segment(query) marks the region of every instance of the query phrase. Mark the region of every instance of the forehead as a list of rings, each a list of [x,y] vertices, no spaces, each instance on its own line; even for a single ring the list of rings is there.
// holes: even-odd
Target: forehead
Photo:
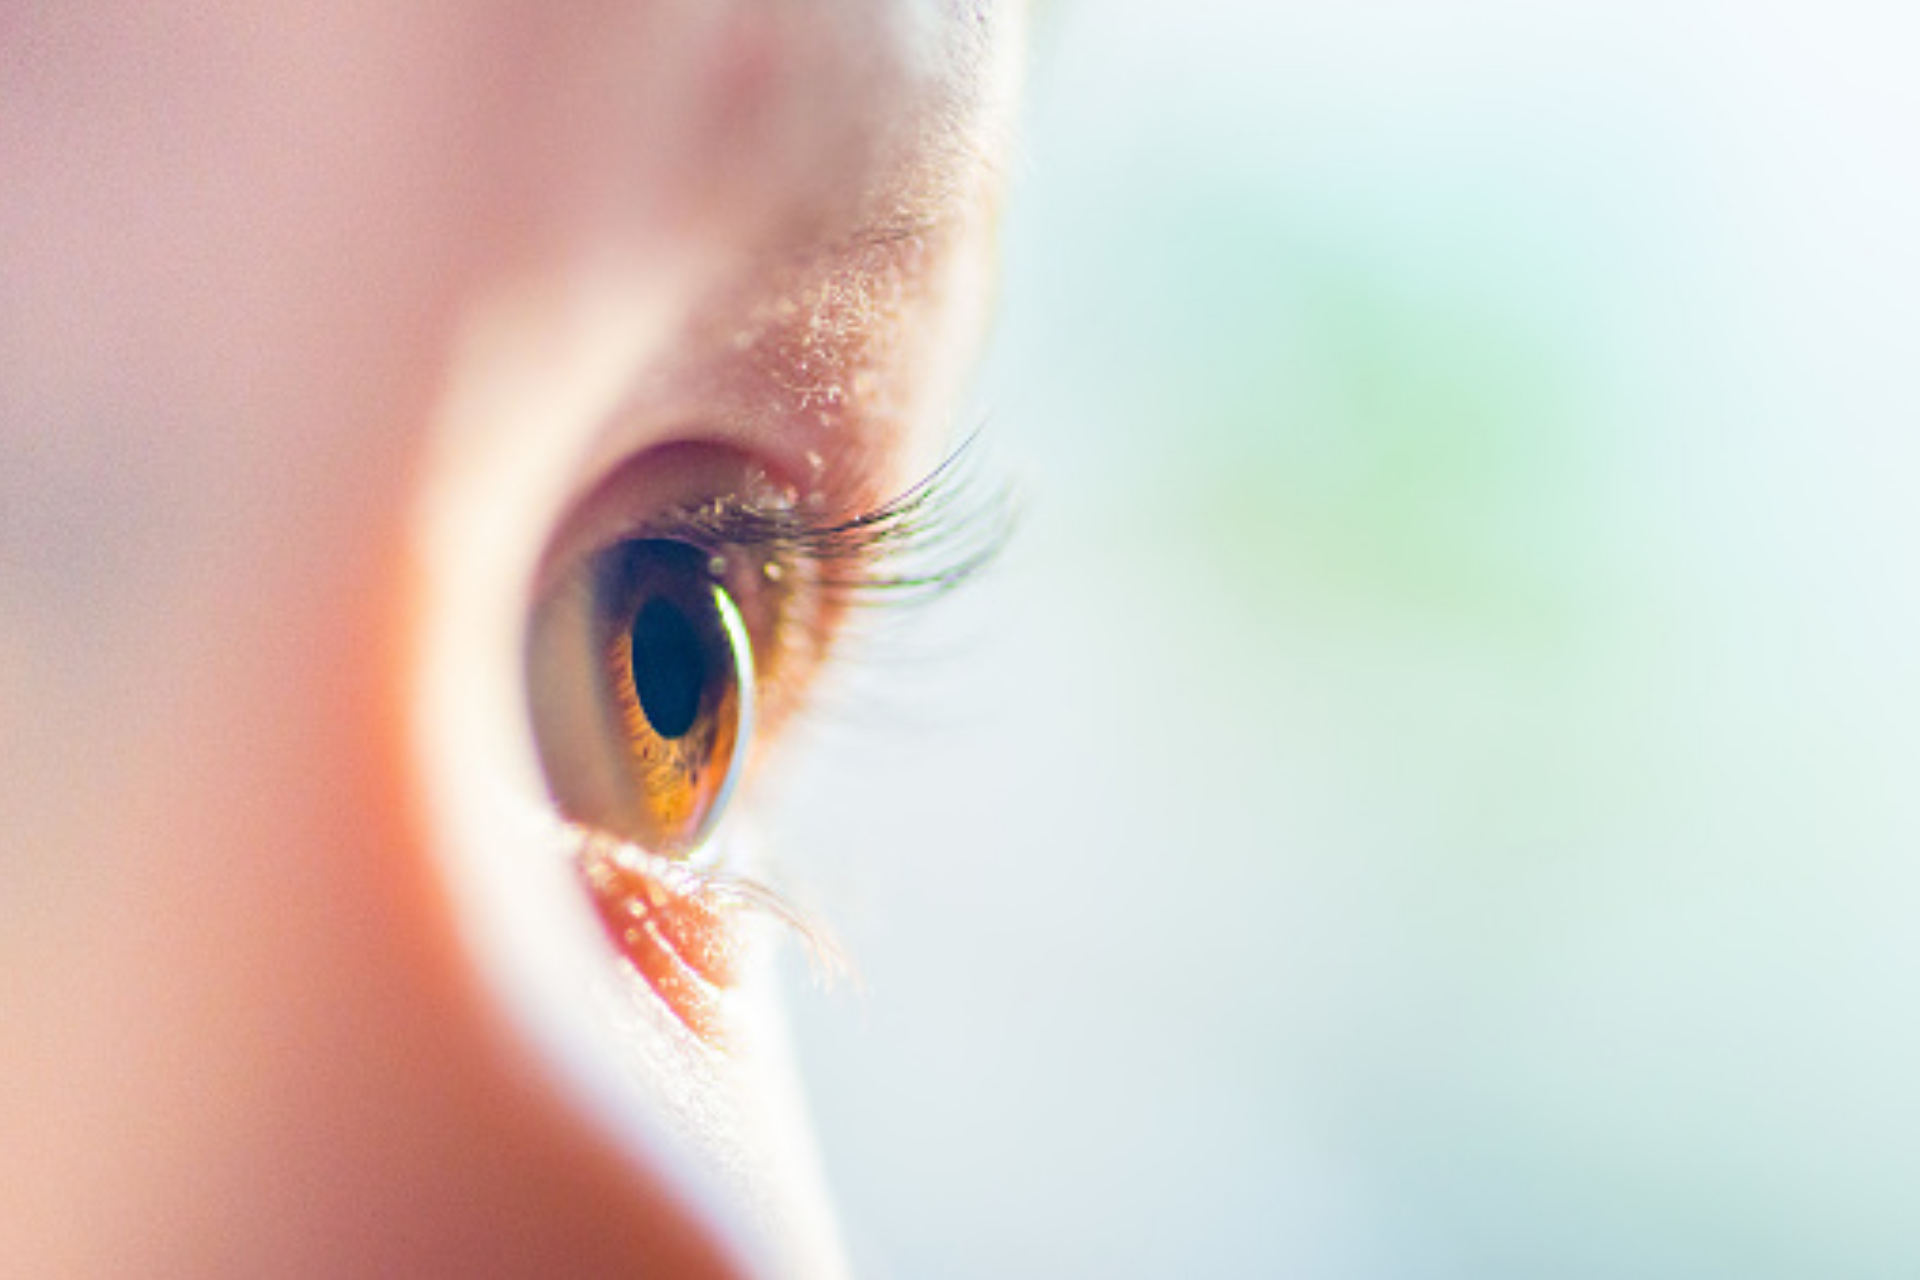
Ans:
[[[769,199],[763,206],[784,239],[842,247],[882,242],[926,230],[957,217],[992,184],[995,159],[1001,152],[1018,56],[1018,8],[991,0],[854,0],[837,4],[745,2],[720,19],[707,14],[692,20],[697,62],[705,64],[669,117],[689,119],[689,109],[702,114],[700,159],[710,178],[737,178]]]

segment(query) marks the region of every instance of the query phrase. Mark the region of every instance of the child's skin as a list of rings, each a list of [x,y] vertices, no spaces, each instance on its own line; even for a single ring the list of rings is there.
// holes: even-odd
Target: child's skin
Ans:
[[[823,485],[855,502],[884,494],[927,460],[983,309],[985,251],[1016,19],[983,0],[692,0],[301,5],[245,0],[182,6],[75,2],[0,8],[0,1053],[0,1270],[23,1275],[832,1274],[837,1252],[777,1060],[697,1072],[630,1029],[631,1063],[598,1075],[638,1081],[639,1102],[572,1086],[599,1070],[557,1060],[615,1042],[532,1034],[498,979],[519,961],[458,881],[469,737],[517,743],[515,723],[441,733],[435,717],[468,707],[461,680],[513,668],[526,581],[570,502],[625,461],[689,435],[776,470],[816,454]],[[782,298],[855,298],[830,342],[780,320]],[[824,414],[806,391],[826,380],[846,397]],[[699,1123],[648,1123],[647,1107]]]

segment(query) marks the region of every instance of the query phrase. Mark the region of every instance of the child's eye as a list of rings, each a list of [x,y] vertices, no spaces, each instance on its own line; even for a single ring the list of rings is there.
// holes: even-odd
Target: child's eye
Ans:
[[[727,453],[689,447],[652,453],[620,472],[564,523],[533,601],[525,651],[525,685],[536,754],[554,805],[579,838],[579,876],[616,949],[688,1028],[711,1043],[724,1037],[723,990],[733,981],[743,905],[791,917],[742,864],[726,835],[725,812],[754,763],[757,742],[798,710],[840,619],[860,600],[916,598],[944,590],[977,569],[1004,533],[1004,508],[993,494],[976,523],[951,524],[948,468],[890,502],[848,510],[831,501],[805,501]]]
[[[678,541],[638,537],[599,551],[539,610],[529,656],[529,683],[537,745],[556,797],[568,819],[663,857],[682,858],[696,851],[710,835],[738,781],[752,738],[756,700],[754,656],[748,626],[709,551]]]
[[[682,453],[633,470],[637,477],[691,470],[727,493],[688,504],[663,503],[619,479],[578,512],[533,602],[525,655],[525,682],[536,753],[554,805],[578,837],[579,878],[618,952],[691,1031],[712,1042],[722,1037],[722,991],[733,982],[742,901],[754,901],[756,887],[724,836],[724,818],[752,759],[756,733],[793,706],[801,677],[826,641],[815,577],[781,536],[784,506],[754,507],[763,541],[747,546],[729,525],[748,504],[730,492],[749,470],[710,455]]]

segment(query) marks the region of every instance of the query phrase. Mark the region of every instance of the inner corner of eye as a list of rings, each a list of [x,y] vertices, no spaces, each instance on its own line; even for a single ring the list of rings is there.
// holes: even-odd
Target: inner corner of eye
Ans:
[[[572,822],[666,858],[685,858],[705,844],[733,792],[753,733],[756,672],[747,629],[729,592],[714,576],[707,550],[671,539],[636,538],[596,551],[568,575],[568,585],[536,603],[527,648],[528,694],[536,747],[556,804]]]

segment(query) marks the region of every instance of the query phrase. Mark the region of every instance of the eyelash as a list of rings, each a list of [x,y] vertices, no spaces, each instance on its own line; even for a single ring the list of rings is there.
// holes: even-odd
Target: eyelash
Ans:
[[[768,501],[734,495],[669,513],[646,525],[643,536],[685,542],[719,557],[740,550],[769,556],[788,568],[808,567],[815,572],[814,585],[835,604],[926,602],[964,584],[994,560],[1012,536],[1017,508],[1010,485],[983,483],[976,462],[976,436],[968,438],[920,481],[870,510],[845,518],[819,517],[788,500]]]

